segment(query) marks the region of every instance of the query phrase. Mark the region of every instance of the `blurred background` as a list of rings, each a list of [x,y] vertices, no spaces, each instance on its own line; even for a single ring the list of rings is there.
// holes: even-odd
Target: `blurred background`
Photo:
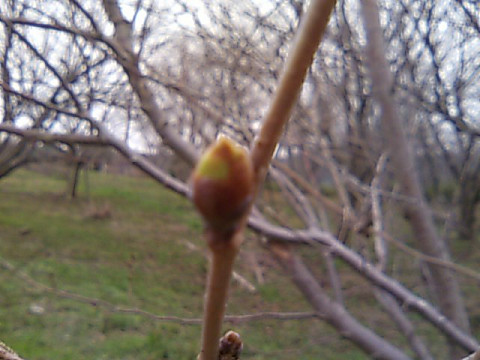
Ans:
[[[250,148],[269,105],[299,25],[310,1],[290,0],[204,1],[103,0],[5,0],[0,6],[0,338],[28,359],[194,359],[199,349],[200,322],[207,260],[201,236],[202,224],[188,200],[188,177],[197,156],[221,133]],[[224,327],[237,329],[245,340],[244,359],[370,359],[376,355],[341,325],[343,319],[359,325],[357,333],[398,350],[390,358],[457,359],[474,350],[480,330],[479,272],[480,132],[480,5],[476,1],[338,0],[324,36],[255,207],[251,231],[237,261],[227,313],[233,316]],[[292,270],[277,254],[284,245],[301,266]],[[376,275],[390,284],[403,284],[406,294],[389,291]],[[327,303],[344,312],[333,314]],[[299,268],[311,277],[299,279]],[[434,311],[423,313],[422,303]],[[450,320],[446,326],[441,313]]]

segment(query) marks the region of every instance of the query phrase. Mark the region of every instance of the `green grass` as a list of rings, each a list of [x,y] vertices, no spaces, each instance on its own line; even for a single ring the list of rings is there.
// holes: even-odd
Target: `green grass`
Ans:
[[[0,181],[0,338],[27,359],[103,359],[107,360],[180,359],[196,359],[200,344],[200,325],[186,325],[154,319],[145,315],[121,312],[111,307],[140,309],[153,314],[201,319],[207,263],[202,235],[202,224],[189,201],[165,189],[151,179],[90,172],[87,183],[82,175],[78,198],[73,200],[65,196],[67,185],[66,177],[52,172],[47,176],[28,170],[21,170]],[[312,320],[267,320],[225,325],[225,330],[232,328],[241,334],[245,344],[242,359],[270,360],[311,359],[346,359],[361,360],[369,358],[322,321]],[[251,236],[245,243],[235,266],[237,271],[256,285],[258,291],[251,293],[237,283],[232,284],[227,314],[242,314],[275,311],[311,311],[310,306],[275,262]],[[372,296],[371,286],[341,261],[336,259],[348,308],[363,323],[401,347],[405,342],[385,313],[380,311]],[[429,296],[418,274],[417,261],[392,247],[392,272],[401,269],[401,281],[422,296]],[[434,356],[443,360],[447,354],[444,338],[416,314],[409,314],[422,336],[431,345]],[[480,330],[480,316],[476,283],[460,277],[475,334]],[[299,252],[330,295],[326,271],[318,252],[305,248]],[[455,242],[452,247],[453,258],[475,270],[480,258],[480,251],[473,251],[470,244]],[[278,211],[274,215],[295,225],[298,221],[276,192],[263,194]],[[248,253],[254,253],[263,265],[265,283],[257,284],[249,260]],[[410,229],[400,218],[395,220],[395,232],[400,238],[411,239]],[[5,269],[5,260],[14,267],[14,271]],[[35,284],[21,277],[25,273]]]
[[[64,196],[68,184],[61,176],[48,176],[26,170],[21,170],[0,181],[0,257],[15,267],[15,272],[0,268],[0,338],[27,359],[48,359],[195,359],[199,349],[200,325],[184,325],[157,320],[136,314],[121,313],[110,308],[59,295],[54,292],[62,291],[108,302],[116,306],[141,309],[155,314],[194,318],[201,317],[204,286],[207,264],[203,254],[202,225],[189,202],[147,178],[90,173],[87,188],[83,178],[78,199],[72,200]],[[240,324],[226,324],[224,329],[233,328],[242,334],[245,344],[243,359],[368,359],[360,351],[318,320],[286,321],[267,320]],[[271,265],[265,275],[266,282],[253,294],[233,282],[227,312],[231,314],[242,314],[263,311],[311,311],[309,306],[276,265]],[[254,282],[254,275],[241,255],[235,268],[243,275]],[[22,273],[54,291],[46,291],[22,279]],[[252,242],[245,247],[263,254]],[[200,251],[191,250],[185,242],[194,243]]]

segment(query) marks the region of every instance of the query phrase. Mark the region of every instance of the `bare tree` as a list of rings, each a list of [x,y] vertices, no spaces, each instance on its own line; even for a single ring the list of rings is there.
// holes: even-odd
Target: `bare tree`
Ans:
[[[395,70],[394,74],[395,90],[402,106],[412,110],[405,113],[407,117],[411,117],[414,128],[423,129],[417,141],[428,149],[422,153],[431,157],[429,162],[436,166],[431,169],[435,175],[426,182],[426,187],[436,187],[440,181],[444,185],[452,182],[460,184],[456,189],[457,202],[458,232],[459,238],[472,239],[475,226],[475,209],[478,202],[478,147],[479,125],[475,110],[478,105],[478,88],[476,84],[479,68],[476,60],[480,51],[477,43],[478,33],[478,18],[470,1],[451,1],[447,7],[443,7],[439,4],[423,2],[412,7],[410,3],[401,1],[394,7],[385,4],[384,9],[397,15],[402,21],[388,25],[388,30],[391,41],[397,47],[389,46],[387,50],[393,54],[406,54],[398,57],[391,64]],[[422,28],[422,22],[428,22],[428,28]],[[437,178],[437,185],[432,180]]]
[[[382,113],[381,117],[383,134],[389,145],[389,152],[395,167],[396,173],[405,195],[409,197],[408,201],[404,202],[404,211],[412,226],[418,234],[418,241],[423,251],[433,257],[450,262],[450,256],[443,240],[438,236],[430,210],[424,200],[420,184],[413,161],[413,156],[403,129],[391,94],[392,82],[385,56],[378,9],[375,0],[363,0],[362,5],[362,11],[366,28],[368,47],[368,57],[372,79],[373,94],[378,100]],[[441,311],[467,332],[469,331],[469,323],[457,280],[451,271],[436,265],[427,264],[431,274],[436,295]]]
[[[277,102],[286,104],[298,98],[268,173],[267,182],[275,182],[282,203],[295,213],[285,220],[274,210],[276,203],[265,190],[256,204],[248,224],[267,239],[270,252],[278,259],[316,313],[371,356],[386,359],[408,359],[411,348],[417,358],[442,358],[445,347],[439,345],[445,335],[454,345],[473,352],[479,344],[469,333],[468,320],[455,271],[479,280],[478,274],[452,262],[443,240],[439,237],[430,207],[423,194],[414,162],[417,148],[408,143],[410,133],[400,135],[413,126],[427,130],[426,150],[436,149],[453,164],[454,155],[436,121],[403,123],[398,119],[418,104],[423,112],[418,119],[440,110],[451,112],[448,93],[430,98],[426,73],[438,74],[440,85],[443,72],[432,63],[420,67],[398,49],[412,47],[411,26],[418,33],[433,11],[418,11],[417,7],[428,8],[429,1],[381,3],[379,11],[364,10],[365,25],[378,25],[363,32],[356,1],[338,2],[312,67],[308,70],[301,93],[287,92]],[[10,172],[36,153],[39,145],[49,144],[63,150],[87,144],[113,147],[130,162],[168,188],[188,197],[190,191],[185,181],[173,177],[136,150],[160,154],[160,148],[173,154],[192,167],[202,150],[220,134],[225,134],[248,146],[254,142],[261,121],[275,92],[300,22],[305,18],[305,5],[299,1],[239,2],[230,1],[195,4],[179,0],[161,4],[147,0],[128,3],[113,0],[95,1],[58,0],[55,9],[30,0],[1,3],[0,20],[2,27],[2,104],[0,128],[0,176],[3,163]],[[372,295],[386,309],[406,342],[383,336],[381,328],[373,326],[346,298],[341,276],[345,273],[368,280],[378,296]],[[426,287],[418,293],[401,284],[397,272],[376,263],[379,258],[385,264],[394,259],[408,259],[419,258],[418,279],[423,277],[421,271],[427,267],[437,296],[430,296]],[[472,114],[441,119],[451,124],[466,118],[462,131],[457,133],[464,164],[454,170],[458,176],[470,170],[471,195],[478,182],[473,150],[477,137]],[[394,221],[388,213],[401,207],[412,225],[411,237],[420,250],[409,247],[394,232]],[[439,330],[434,340],[424,338],[415,329],[425,321]],[[423,49],[436,49],[434,42],[443,26],[431,26],[432,35],[423,37]],[[472,30],[476,23],[469,3],[454,2],[467,18],[470,14]],[[299,255],[305,246],[319,258],[315,265]],[[470,61],[465,76],[476,76],[475,60]],[[400,250],[381,253],[382,241]],[[335,267],[335,257],[350,265],[347,269]],[[285,116],[291,112],[289,108],[269,116]],[[475,82],[469,82],[468,93],[475,94]],[[421,321],[410,316],[410,310],[421,314]],[[393,160],[379,170],[387,155]],[[372,53],[379,56],[372,67]],[[406,106],[397,110],[394,101]],[[393,148],[386,155],[385,144]],[[387,68],[399,69],[392,75]],[[370,310],[381,313],[380,306]],[[326,279],[317,279],[320,272]]]

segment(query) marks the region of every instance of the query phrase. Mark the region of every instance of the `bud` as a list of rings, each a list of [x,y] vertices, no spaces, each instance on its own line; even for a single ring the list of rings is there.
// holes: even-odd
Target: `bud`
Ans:
[[[230,330],[220,339],[219,350],[219,359],[230,359],[235,360],[239,359],[241,353],[243,348],[243,344],[241,338],[239,334],[235,332]]]
[[[226,137],[221,137],[209,147],[201,158],[193,172],[192,179],[193,190],[192,195],[194,204],[204,219],[208,227],[214,230],[227,231],[234,229],[252,199],[254,181],[253,168],[249,155],[244,148]]]

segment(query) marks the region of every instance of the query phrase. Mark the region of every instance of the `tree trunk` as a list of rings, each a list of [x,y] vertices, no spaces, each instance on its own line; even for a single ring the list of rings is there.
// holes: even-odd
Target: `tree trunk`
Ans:
[[[77,160],[75,163],[75,167],[71,181],[69,187],[69,192],[70,196],[72,199],[76,198],[79,180],[79,178],[80,172],[84,164],[81,160]]]
[[[396,176],[401,186],[403,193],[412,200],[402,202],[404,211],[417,237],[418,245],[422,252],[430,256],[450,262],[449,253],[443,240],[439,236],[435,227],[430,209],[423,196],[415,166],[412,152],[403,129],[400,117],[392,96],[393,81],[385,55],[382,32],[379,20],[379,12],[375,0],[362,0],[362,12],[367,38],[367,60],[371,75],[373,95],[378,102],[382,112],[381,118],[382,132],[385,142],[389,145],[390,155]],[[426,263],[432,277],[433,287],[438,301],[438,305],[442,312],[458,326],[469,333],[469,323],[457,280],[453,272],[445,267],[436,264]]]
[[[472,176],[466,175],[467,178],[462,180],[459,192],[460,192],[458,202],[459,200],[459,236],[461,240],[473,241],[475,236],[475,230],[474,232],[476,217],[476,209],[480,199],[480,190],[478,186],[479,181],[477,176]]]
[[[7,139],[4,143],[0,144],[0,178],[4,177],[10,173],[14,170],[28,163],[34,148],[34,146],[23,140],[17,143],[12,143]]]

